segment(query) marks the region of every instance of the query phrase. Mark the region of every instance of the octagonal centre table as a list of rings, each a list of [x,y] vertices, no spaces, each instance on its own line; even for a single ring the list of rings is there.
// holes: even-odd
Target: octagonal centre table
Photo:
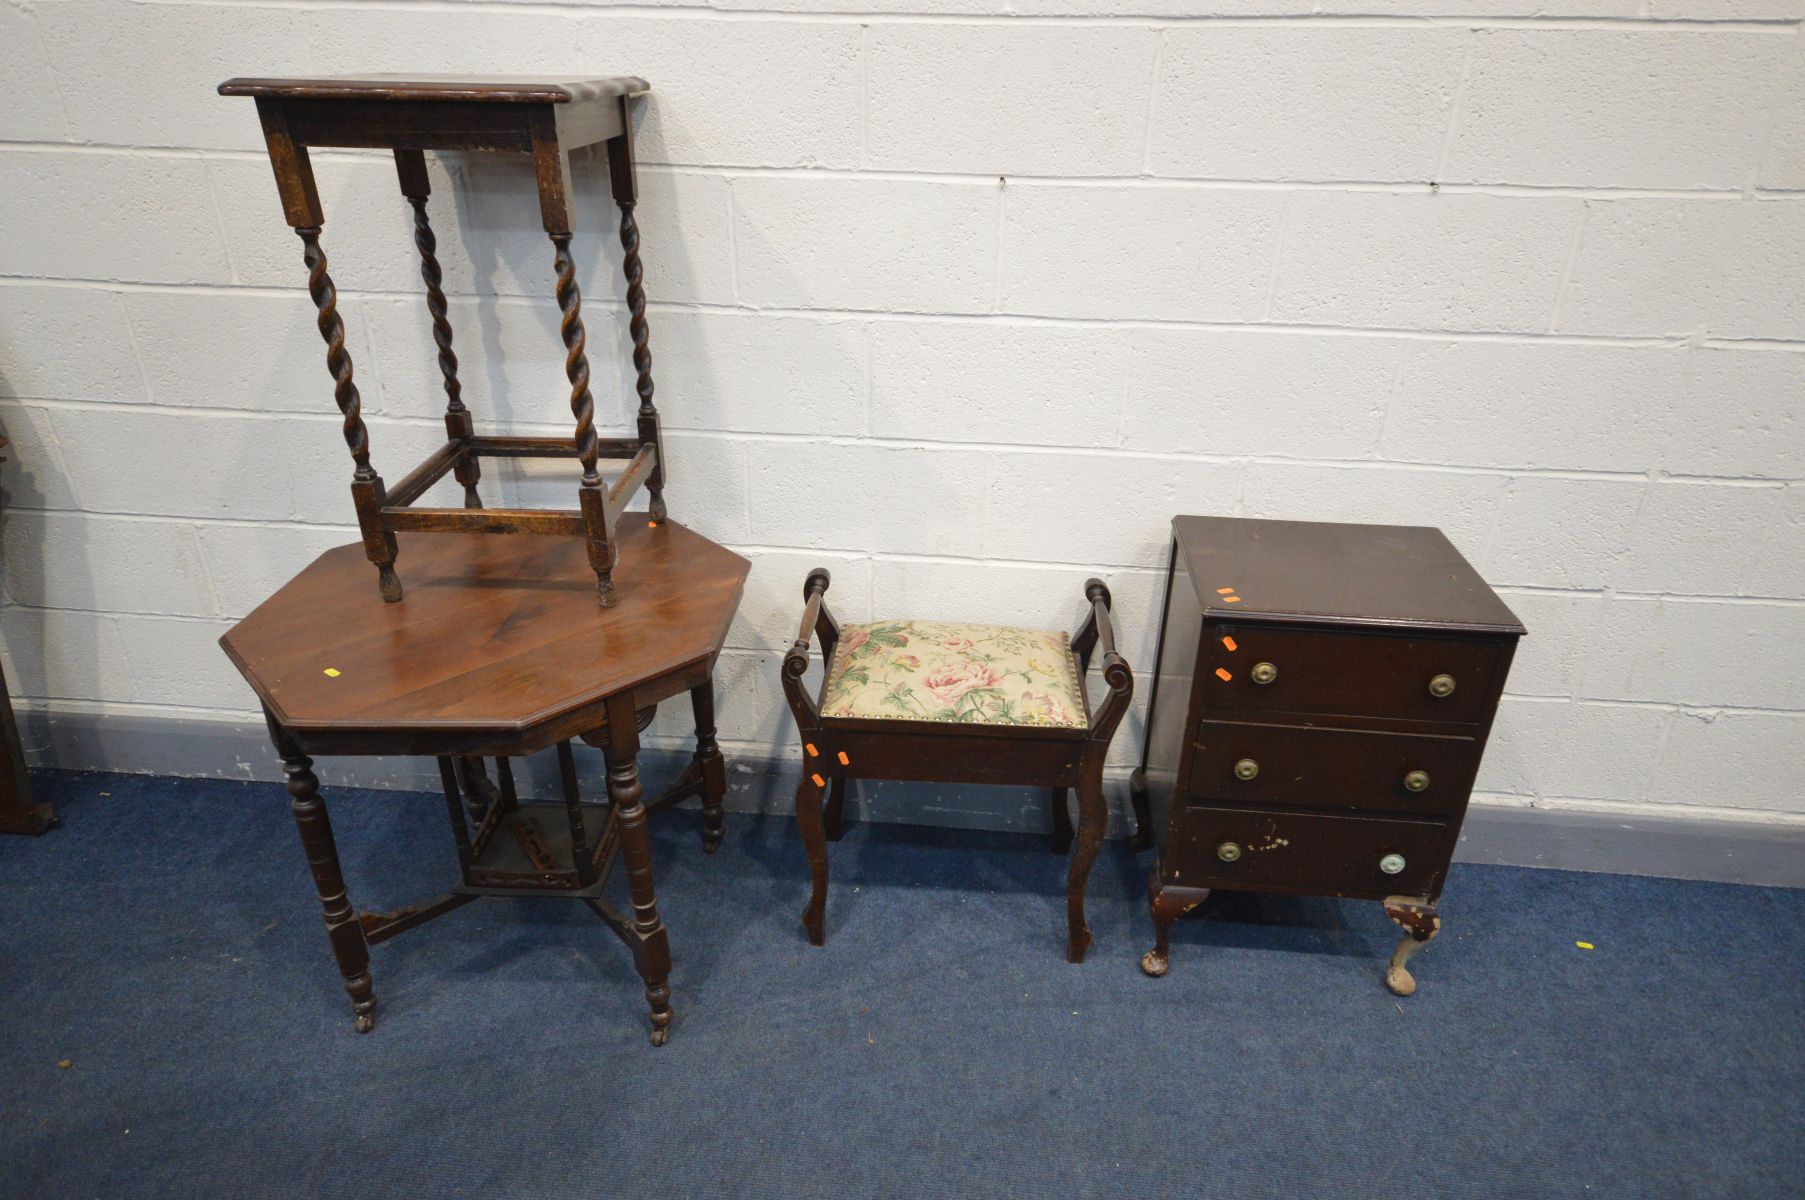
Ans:
[[[668,935],[656,908],[645,814],[694,795],[702,798],[704,848],[712,852],[721,839],[725,768],[715,737],[712,672],[749,572],[746,560],[680,525],[639,515],[623,523],[620,605],[603,610],[594,604],[594,582],[581,537],[493,538],[480,533],[401,533],[415,580],[403,601],[389,604],[368,588],[363,549],[356,543],[327,551],[227,633],[220,643],[259,696],[286,775],[293,813],[315,881],[329,936],[360,1033],[373,1029],[375,1004],[368,947],[483,896],[567,896],[587,903],[631,950],[651,1008],[652,1042],[663,1045],[671,1019]],[[392,913],[359,912],[349,900],[312,755],[429,755],[437,757],[461,869],[459,884],[434,901]],[[690,694],[698,730],[695,757],[676,786],[647,805],[638,771],[639,736],[660,701]],[[562,804],[520,803],[508,759],[556,747],[564,795]],[[602,747],[607,765],[609,805],[594,835],[579,796],[571,739]],[[625,856],[632,912],[619,914],[601,896],[613,864]],[[484,758],[495,757],[497,779],[489,778]]]

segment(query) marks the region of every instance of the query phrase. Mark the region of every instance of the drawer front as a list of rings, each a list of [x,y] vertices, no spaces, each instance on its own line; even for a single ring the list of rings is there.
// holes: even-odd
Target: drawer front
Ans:
[[[1213,625],[1203,653],[1207,708],[1239,714],[1274,713],[1345,715],[1402,720],[1478,724],[1488,718],[1503,662],[1503,643],[1478,639],[1292,629],[1219,623]]]
[[[1191,804],[1177,815],[1161,857],[1166,881],[1187,886],[1260,889],[1265,887],[1338,895],[1432,895],[1439,891],[1451,851],[1449,826],[1445,823],[1306,813],[1278,813]],[[1395,873],[1386,871],[1387,864],[1399,867]]]
[[[1473,738],[1207,721],[1199,725],[1187,792],[1195,799],[1230,804],[1256,804],[1439,816],[1458,814],[1472,787],[1478,761],[1477,744]]]

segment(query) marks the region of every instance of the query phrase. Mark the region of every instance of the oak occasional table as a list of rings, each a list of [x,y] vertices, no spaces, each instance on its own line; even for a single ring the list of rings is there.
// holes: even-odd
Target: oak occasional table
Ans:
[[[284,767],[293,811],[359,1032],[373,1028],[375,1003],[367,947],[484,896],[564,896],[586,902],[631,949],[651,1009],[652,1041],[663,1044],[671,1018],[668,937],[655,905],[646,811],[699,795],[705,848],[719,844],[726,769],[715,738],[712,669],[745,584],[747,561],[680,525],[640,516],[621,525],[621,602],[599,610],[583,539],[572,537],[497,538],[475,533],[403,533],[412,579],[406,603],[388,604],[369,588],[361,545],[329,550],[227,633],[220,643],[259,696]],[[418,907],[385,914],[358,911],[348,898],[312,755],[437,756],[460,872],[450,892]],[[643,802],[637,762],[640,732],[661,702],[687,691],[698,725],[695,758],[674,788],[648,806]],[[556,747],[564,793],[562,804],[523,803],[515,794],[508,758]],[[605,811],[581,805],[570,742],[577,737],[603,748],[610,805]],[[625,858],[632,913],[617,913],[602,896],[617,855]],[[484,759],[492,757],[498,778],[491,781]]]
[[[463,531],[582,536],[598,602],[605,608],[617,602],[613,571],[620,549],[615,527],[643,483],[653,519],[664,520],[667,473],[653,386],[636,205],[638,199],[630,101],[650,88],[639,76],[583,78],[371,75],[327,78],[234,78],[219,85],[221,95],[254,97],[285,218],[299,237],[348,449],[355,465],[351,489],[366,555],[377,568],[379,591],[391,603],[401,600],[397,533],[407,531]],[[541,220],[551,243],[574,434],[571,439],[476,435],[472,414],[463,403],[435,238],[426,212],[430,189],[423,151],[428,150],[516,152],[532,158]],[[447,401],[446,443],[389,489],[372,464],[353,363],[321,239],[324,213],[311,167],[309,147],[388,149],[394,157],[400,191],[413,208],[415,238]],[[606,145],[611,192],[621,214],[619,228],[639,407],[633,437],[601,440],[596,431],[580,299],[570,247],[573,234],[570,152],[594,144]],[[582,468],[577,510],[484,509],[476,491],[483,457],[574,457]],[[449,472],[464,489],[463,508],[419,508],[414,503]],[[624,463],[613,486],[606,485],[598,466],[605,459]]]
[[[1148,886],[1158,943],[1141,961],[1151,976],[1166,973],[1172,922],[1217,889],[1374,899],[1405,932],[1388,967],[1386,983],[1401,996],[1416,990],[1406,961],[1441,929],[1436,907],[1522,624],[1437,529],[1180,516],[1174,519],[1171,562],[1141,770],[1135,773],[1133,794],[1143,836],[1156,834],[1160,848]]]

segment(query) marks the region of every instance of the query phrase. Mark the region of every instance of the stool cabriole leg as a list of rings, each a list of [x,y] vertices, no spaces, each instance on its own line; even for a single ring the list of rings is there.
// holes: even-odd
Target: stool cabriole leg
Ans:
[[[1130,795],[1135,824],[1135,829],[1125,844],[1128,849],[1137,852],[1151,847],[1154,843],[1149,792],[1144,768],[1136,768],[1130,775]]]
[[[844,810],[847,787],[846,779],[840,775],[830,779],[826,803],[823,809],[823,825],[825,837],[830,841],[839,842],[844,835]]]
[[[1068,872],[1068,960],[1076,964],[1084,961],[1091,939],[1085,916],[1084,902],[1088,876],[1100,848],[1107,823],[1107,807],[1102,788],[1102,758],[1100,753],[1090,753],[1078,785],[1079,819],[1075,846]]]
[[[817,946],[825,946],[825,907],[828,879],[828,861],[824,835],[822,807],[823,786],[816,783],[810,766],[805,764],[803,777],[798,787],[795,801],[798,824],[810,868],[811,892],[802,920],[810,942]]]
[[[724,799],[726,787],[725,762],[717,742],[713,684],[711,678],[691,690],[691,698],[696,730],[696,748],[693,759],[693,767],[701,782],[702,820],[702,845],[705,853],[714,854],[724,838]]]
[[[1052,836],[1051,847],[1054,853],[1062,855],[1069,852],[1073,842],[1074,832],[1069,805],[1069,788],[1052,788],[1050,792],[1049,803],[1052,825]]]

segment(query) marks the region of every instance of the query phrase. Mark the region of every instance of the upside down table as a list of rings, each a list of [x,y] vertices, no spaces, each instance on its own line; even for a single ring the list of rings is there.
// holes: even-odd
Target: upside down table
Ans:
[[[359,1032],[373,1028],[375,1003],[368,947],[483,896],[564,896],[586,902],[631,949],[650,1006],[653,1043],[663,1044],[671,1019],[668,936],[655,904],[646,812],[692,796],[702,799],[704,849],[721,841],[725,765],[715,737],[712,671],[750,569],[746,560],[679,525],[638,516],[620,525],[622,599],[616,608],[599,609],[584,541],[577,537],[496,538],[477,533],[402,533],[412,581],[406,603],[388,604],[358,579],[367,569],[360,544],[329,550],[227,633],[220,643],[259,696],[286,775],[291,805]],[[349,900],[312,755],[426,755],[437,756],[461,875],[449,893],[420,906],[391,913],[359,912]],[[639,734],[662,701],[688,692],[697,728],[694,759],[673,788],[647,805],[638,773]],[[563,790],[562,804],[526,804],[516,795],[509,758],[556,747]],[[610,803],[604,813],[580,804],[571,739],[603,748]],[[611,868],[624,855],[632,912],[618,913],[602,898]],[[496,758],[493,781],[483,759]]]
[[[234,78],[219,85],[221,95],[254,97],[285,218],[300,238],[346,443],[355,464],[351,488],[364,547],[386,601],[400,602],[404,590],[395,566],[402,531],[471,531],[582,536],[601,607],[617,603],[614,573],[620,545],[614,528],[642,484],[653,519],[664,520],[667,467],[655,404],[636,207],[638,197],[629,102],[650,87],[636,75],[590,79],[377,75],[327,78]],[[572,439],[478,435],[462,396],[435,237],[426,211],[430,189],[424,154],[426,149],[522,153],[533,162],[542,224],[555,249],[556,292],[575,429]],[[446,442],[390,490],[374,467],[337,294],[321,244],[324,212],[311,164],[309,146],[392,150],[401,192],[414,210],[414,232],[446,396]],[[639,404],[633,437],[598,438],[574,260],[570,152],[595,144],[606,145],[611,193],[620,211],[619,233]],[[576,457],[582,469],[578,511],[484,508],[477,492],[482,457]],[[420,508],[414,503],[449,472],[464,489],[463,508]],[[612,458],[626,463],[614,484],[606,487],[598,463]]]

